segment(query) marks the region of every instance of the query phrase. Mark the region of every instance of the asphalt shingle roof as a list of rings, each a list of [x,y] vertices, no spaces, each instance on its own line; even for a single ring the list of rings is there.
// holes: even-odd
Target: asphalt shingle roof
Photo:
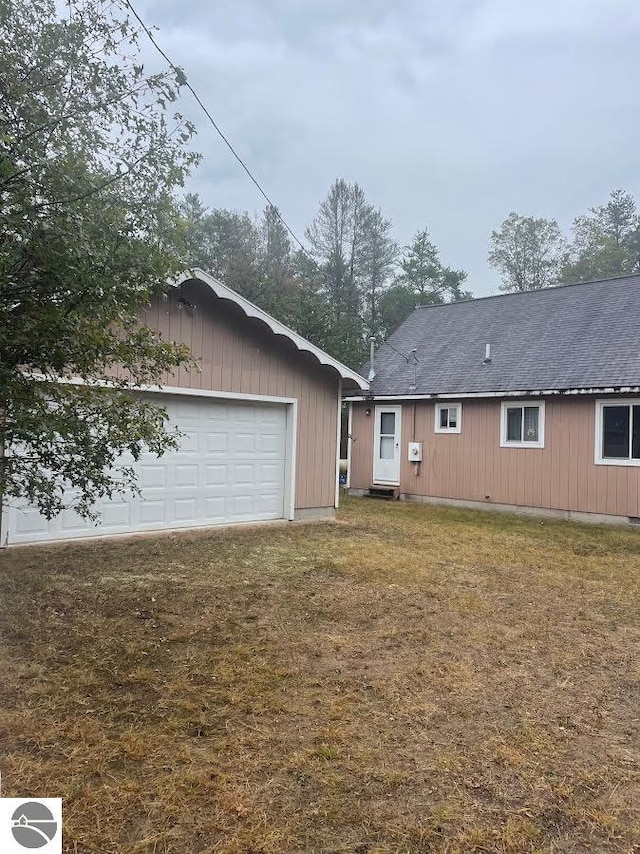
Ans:
[[[483,298],[457,303],[417,308],[376,353],[374,361],[376,375],[371,388],[373,395],[437,394],[557,390],[640,386],[640,275]],[[491,362],[483,365],[486,343],[491,344]],[[416,384],[414,389],[413,347],[417,349]],[[369,367],[366,363],[361,374],[368,376]],[[410,358],[408,363],[396,350]]]

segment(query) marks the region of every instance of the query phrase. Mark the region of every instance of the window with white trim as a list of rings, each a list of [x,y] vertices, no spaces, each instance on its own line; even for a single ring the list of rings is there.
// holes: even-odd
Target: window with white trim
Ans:
[[[462,403],[443,403],[435,405],[435,433],[461,433],[461,423]]]
[[[544,422],[545,406],[544,401],[536,402],[525,401],[513,402],[504,401],[501,406],[501,447],[544,448]]]
[[[640,398],[634,399],[603,401],[598,401],[596,405],[596,463],[614,465],[633,465],[640,466]]]

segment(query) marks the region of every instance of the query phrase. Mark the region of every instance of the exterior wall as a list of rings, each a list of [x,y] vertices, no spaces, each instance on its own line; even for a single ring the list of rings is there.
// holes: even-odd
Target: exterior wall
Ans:
[[[167,301],[156,299],[145,313],[143,323],[158,330],[167,340],[188,344],[200,369],[182,369],[165,377],[162,385],[189,388],[294,398],[298,400],[295,508],[333,508],[335,500],[337,410],[340,386],[338,374],[330,368],[319,366],[312,356],[300,352],[288,341],[279,341],[257,321],[249,319],[229,301],[218,299],[203,282],[191,281],[169,295]],[[195,308],[178,304],[179,296],[189,301]]]
[[[497,399],[462,400],[462,432],[458,434],[435,434],[434,429],[434,401],[405,402],[402,407],[402,429],[400,490],[402,494],[516,506],[624,517],[640,517],[640,467],[594,464],[595,404],[593,398],[583,397],[546,398],[545,448],[500,448],[500,423],[501,401]],[[368,404],[353,403],[350,488],[367,490],[372,484],[374,414],[364,415]],[[423,463],[417,464],[407,461],[408,441],[421,441],[423,445]]]

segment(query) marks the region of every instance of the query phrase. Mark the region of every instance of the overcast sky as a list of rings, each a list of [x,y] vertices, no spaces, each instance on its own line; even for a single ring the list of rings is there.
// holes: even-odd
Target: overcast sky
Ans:
[[[496,291],[499,279],[486,262],[490,232],[511,212],[556,218],[567,229],[574,215],[605,201],[609,191],[620,186],[640,197],[640,0],[324,0],[138,0],[137,7],[148,23],[159,26],[158,39],[176,63],[183,65],[190,81],[300,237],[336,176],[356,181],[394,223],[396,239],[405,244],[416,230],[428,226],[445,262],[469,271],[468,287],[478,296]],[[207,205],[259,212],[263,201],[205,119],[190,108],[199,128],[197,148],[205,156],[191,183]]]

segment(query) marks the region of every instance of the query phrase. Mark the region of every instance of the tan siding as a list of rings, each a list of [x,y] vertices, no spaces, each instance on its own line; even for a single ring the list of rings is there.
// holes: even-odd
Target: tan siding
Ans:
[[[226,301],[219,300],[201,283],[191,282],[181,287],[181,294],[195,306],[195,311],[188,307],[178,308],[175,294],[171,294],[167,301],[157,299],[145,313],[144,322],[160,331],[164,338],[189,345],[200,369],[183,369],[165,377],[164,385],[294,398],[298,400],[298,421],[295,507],[300,508],[333,506],[335,489],[336,411],[339,382],[337,374],[331,369],[318,366],[310,356],[301,353],[287,343],[278,341],[257,322],[248,319]]]
[[[430,402],[408,402],[403,405],[400,490],[406,493],[463,500],[485,501],[487,495],[493,503],[624,516],[640,516],[640,467],[596,465],[594,461],[595,405],[593,398],[547,398],[545,424],[545,449],[500,448],[500,400],[463,400],[462,434],[435,434],[434,429],[434,404]],[[353,415],[352,469],[349,484],[354,488],[370,488],[372,481],[374,416],[365,417],[366,404],[355,403]],[[407,442],[412,440],[413,410],[416,405],[416,441],[423,441],[423,462],[419,467],[407,461]]]

